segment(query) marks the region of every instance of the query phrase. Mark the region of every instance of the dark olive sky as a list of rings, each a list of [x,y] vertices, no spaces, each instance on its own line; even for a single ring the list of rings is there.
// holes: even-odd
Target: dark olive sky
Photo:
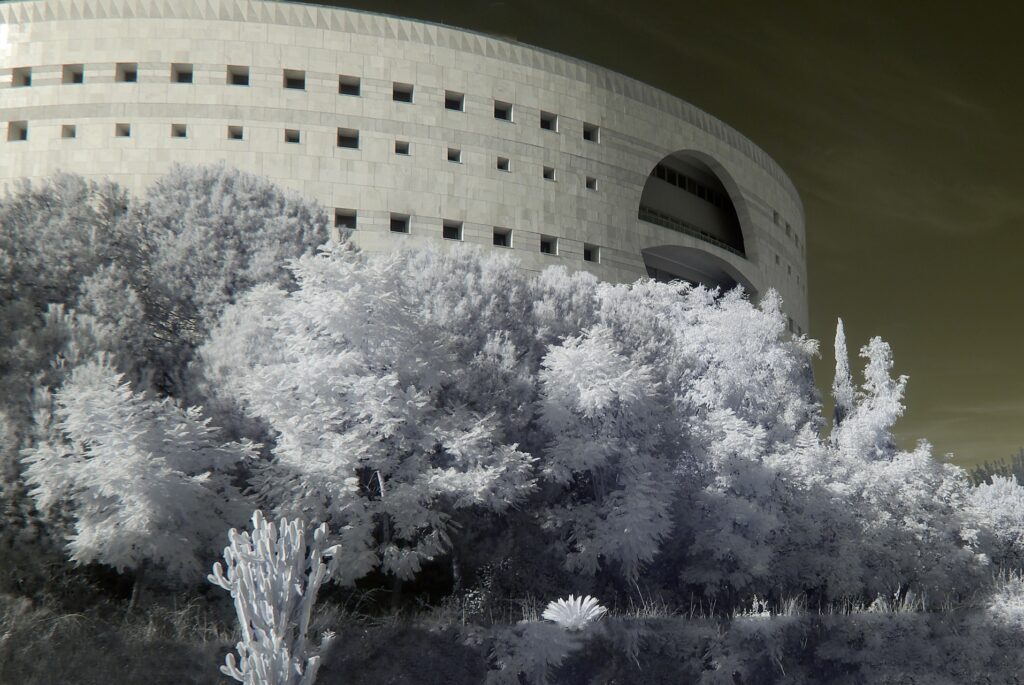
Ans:
[[[899,439],[910,448],[922,436],[933,443],[937,457],[953,451],[957,464],[1011,456],[1024,442],[1024,276],[1024,79],[1020,29],[1024,14],[1011,3],[878,3],[595,0],[453,0],[356,1],[328,3],[420,18],[499,35],[572,55],[638,78],[689,101],[745,133],[779,162],[796,184],[806,208],[812,336],[824,342],[816,373],[821,388],[830,386],[835,318],[842,315],[853,352],[876,334],[892,343],[897,372],[909,374],[908,411],[898,427]]]

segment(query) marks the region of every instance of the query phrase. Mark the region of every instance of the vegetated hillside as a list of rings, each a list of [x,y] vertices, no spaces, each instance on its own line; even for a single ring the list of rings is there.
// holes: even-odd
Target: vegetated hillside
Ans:
[[[1008,682],[1023,668],[1024,590],[1012,572],[1024,563],[1024,487],[998,474],[976,487],[962,469],[933,460],[926,442],[910,452],[897,450],[890,431],[902,412],[906,378],[893,376],[892,350],[877,337],[862,347],[863,382],[852,380],[841,323],[836,338],[835,418],[826,422],[810,375],[817,342],[789,335],[774,292],[755,306],[738,291],[722,294],[682,283],[613,285],[556,266],[533,276],[506,257],[458,245],[449,250],[367,257],[347,243],[328,245],[324,210],[236,170],[178,167],[141,199],[66,174],[0,200],[0,357],[4,516],[0,682],[159,682],[214,680],[233,627],[226,598],[202,580],[234,525],[241,527],[254,509],[328,527],[336,552],[316,625],[340,633],[325,654],[318,682],[533,682],[550,676],[557,682]],[[592,594],[612,609],[608,617],[574,633],[538,619],[537,606],[570,594]],[[158,667],[143,661],[160,642]]]

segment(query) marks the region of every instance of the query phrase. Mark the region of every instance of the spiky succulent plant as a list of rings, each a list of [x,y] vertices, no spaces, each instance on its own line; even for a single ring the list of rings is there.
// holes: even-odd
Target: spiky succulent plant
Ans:
[[[606,608],[600,605],[597,599],[591,596],[577,597],[570,595],[568,599],[561,599],[550,602],[543,613],[542,618],[555,622],[566,630],[573,631],[581,630],[592,622],[597,620],[607,612]]]

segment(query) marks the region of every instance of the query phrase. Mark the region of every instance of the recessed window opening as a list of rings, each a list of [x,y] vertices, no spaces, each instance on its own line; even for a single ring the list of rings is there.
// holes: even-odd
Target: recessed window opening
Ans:
[[[175,63],[171,65],[171,81],[174,83],[189,84],[193,83],[193,65],[188,63]]]
[[[449,240],[463,241],[463,226],[462,222],[444,220],[443,225],[443,238]]]
[[[501,171],[509,172],[511,168],[510,163],[510,159],[506,157],[497,156],[496,168]]]
[[[780,265],[781,264],[780,257],[777,253],[775,256],[775,263],[776,265]]]
[[[550,112],[540,111],[540,127],[545,130],[556,132],[558,131],[558,115]]]
[[[493,232],[493,245],[500,247],[511,248],[513,244],[512,241],[512,230],[504,228],[494,227]]]
[[[445,91],[445,109],[455,111],[465,111],[465,98],[464,94],[453,91]]]
[[[390,231],[392,232],[409,234],[410,230],[410,219],[409,215],[392,213],[390,215]]]
[[[454,148],[447,148],[447,160],[450,162],[461,163],[462,159],[462,154],[460,149]]]
[[[77,130],[76,125],[70,124],[62,125],[61,132],[61,137],[67,139],[72,139],[77,137]]]
[[[596,178],[591,176],[587,176],[585,182],[585,187],[589,190],[595,191],[598,189],[597,180]]]
[[[138,80],[138,67],[137,63],[117,63],[115,71],[115,82],[132,83],[136,83]]]
[[[32,83],[32,67],[20,67],[12,70],[12,87],[30,87]]]
[[[306,86],[306,79],[305,72],[301,70],[283,69],[283,87],[286,89],[305,90]]]
[[[131,137],[131,124],[127,123],[116,123],[115,126],[115,137]]]
[[[7,129],[7,140],[12,142],[17,141],[26,141],[28,138],[28,122],[23,120],[19,121],[9,121]]]
[[[228,65],[226,73],[227,85],[250,86],[250,67],[245,65]]]
[[[785,223],[785,228],[787,237],[791,237],[792,233],[791,225],[788,221],[786,222]]]
[[[62,84],[80,84],[84,83],[84,66],[81,64],[66,64],[62,66]]]
[[[600,141],[600,129],[597,125],[584,122],[583,127],[583,139],[590,142],[599,143]]]
[[[510,103],[496,100],[494,103],[494,115],[495,119],[513,122],[513,105]]]
[[[243,140],[244,136],[244,130],[242,126],[236,125],[229,125],[227,128],[227,135],[228,139],[233,140]]]
[[[413,85],[405,83],[393,82],[393,100],[398,102],[413,103]]]
[[[780,215],[778,211],[777,210],[773,210],[773,222],[777,227],[780,223]]]
[[[187,138],[187,125],[183,123],[175,123],[171,125],[171,138]]]
[[[544,254],[554,255],[558,255],[558,241],[557,237],[541,235],[540,240],[540,252]]]
[[[355,230],[357,227],[357,211],[353,209],[335,208],[334,226],[338,228],[342,228],[350,230]]]
[[[351,96],[361,96],[361,80],[359,77],[346,75],[339,75],[339,94]]]
[[[284,139],[285,143],[292,144],[297,144],[301,142],[301,135],[299,130],[293,129],[285,129],[284,134]]]
[[[359,131],[355,129],[341,128],[337,128],[337,147],[342,148],[350,148],[355,149],[359,148]]]
[[[583,253],[583,257],[584,261],[594,263],[600,263],[600,247],[592,244],[584,244]]]
[[[408,141],[396,140],[395,143],[395,154],[404,155],[410,155],[410,144]]]
[[[556,179],[555,171],[554,167],[544,166],[542,174],[545,180],[555,181]]]

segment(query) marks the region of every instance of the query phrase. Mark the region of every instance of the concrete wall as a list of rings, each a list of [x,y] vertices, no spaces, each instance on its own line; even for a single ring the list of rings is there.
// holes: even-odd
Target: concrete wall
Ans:
[[[465,242],[490,245],[494,226],[513,229],[515,254],[529,270],[559,263],[618,283],[646,275],[640,250],[662,244],[702,248],[729,262],[762,292],[773,286],[784,296],[786,312],[804,332],[808,326],[803,208],[790,180],[764,152],[731,128],[676,97],[609,70],[540,49],[448,27],[368,13],[298,4],[237,0],[30,0],[0,5],[0,184],[22,177],[39,178],[61,169],[93,177],[109,177],[137,192],[175,163],[207,163],[219,160],[267,176],[330,207],[358,210],[357,242],[369,251],[441,241],[442,220],[463,221]],[[667,154],[691,150],[719,176],[735,200],[745,239],[746,259],[686,235],[637,219],[637,209],[648,174]],[[249,86],[227,85],[227,65],[250,66]],[[359,130],[359,149],[336,147],[338,127]],[[84,83],[62,84],[62,64],[84,64]],[[305,71],[305,90],[284,89],[282,69]],[[413,104],[392,101],[393,82],[415,84]],[[194,64],[191,84],[171,82],[171,63]],[[339,95],[339,74],[361,78],[360,96]],[[409,235],[388,231],[391,211],[411,215]],[[118,62],[138,63],[137,83],[115,81]],[[27,140],[7,141],[6,121],[27,121]],[[465,93],[465,112],[444,109],[445,90]],[[514,103],[514,122],[494,119],[494,100]],[[558,256],[539,252],[540,234],[559,237]],[[12,87],[15,68],[32,67],[32,86]],[[559,114],[558,133],[540,129],[541,110]],[[583,262],[584,243],[601,246],[601,264]],[[583,140],[584,122],[600,126],[600,143]],[[244,126],[244,140],[228,140],[229,125]],[[300,130],[301,143],[285,143],[284,129]],[[395,155],[395,140],[409,142],[411,155]],[[131,137],[115,137],[116,124],[131,124]],[[186,138],[171,137],[172,124],[186,124]],[[446,160],[449,146],[461,150],[461,164]],[[495,168],[498,155],[511,160],[509,173]],[[61,138],[63,125],[75,125],[77,138]],[[555,168],[556,181],[543,179],[544,166]],[[597,191],[585,188],[587,176],[597,179]]]

